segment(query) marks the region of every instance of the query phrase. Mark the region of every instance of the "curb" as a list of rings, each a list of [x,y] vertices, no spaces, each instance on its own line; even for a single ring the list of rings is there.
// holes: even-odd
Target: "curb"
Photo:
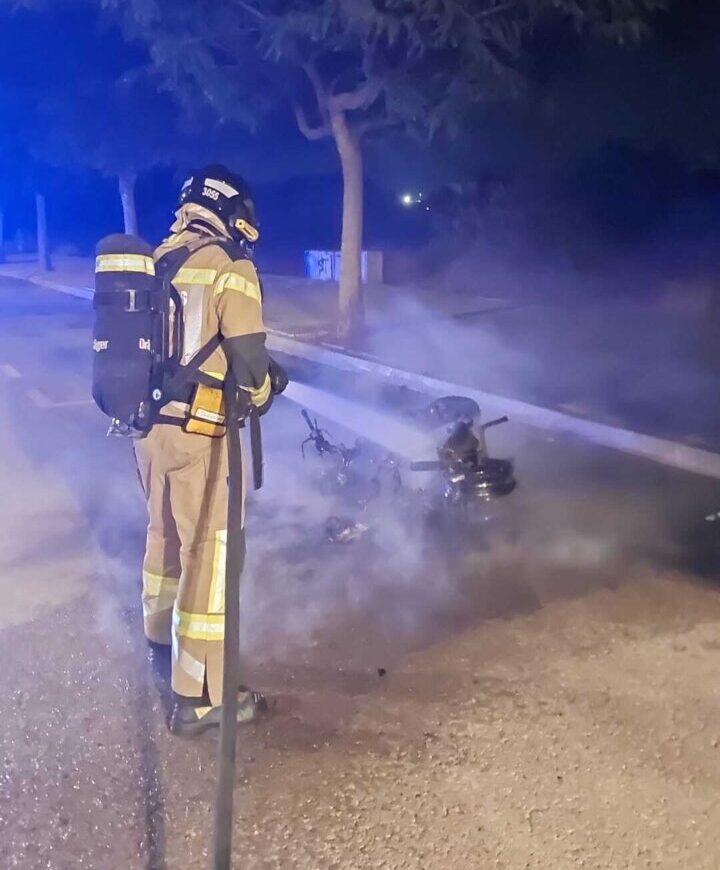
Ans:
[[[268,331],[268,347],[272,350],[327,365],[346,372],[360,372],[372,375],[394,386],[402,386],[437,396],[459,394],[475,399],[481,406],[488,405],[524,424],[540,429],[575,435],[592,443],[651,460],[664,465],[720,480],[720,454],[577,417],[561,412],[486,392],[478,389],[391,367],[369,356],[356,356],[321,345],[308,344],[285,334]]]
[[[88,300],[92,300],[94,296],[94,291],[89,288],[82,288],[74,287],[42,278],[29,277],[24,279],[30,283],[68,295]]]
[[[580,418],[558,411],[490,393],[467,386],[392,367],[369,356],[358,356],[320,344],[309,344],[281,331],[268,329],[268,347],[272,350],[327,365],[342,371],[370,374],[394,386],[403,386],[435,396],[462,394],[474,399],[482,406],[490,404],[498,410],[531,427],[568,434],[573,434],[592,443],[637,456],[671,467],[720,480],[720,454],[671,441]],[[94,294],[90,288],[78,288],[37,277],[6,274],[2,277],[15,278],[82,299],[91,300]]]
[[[94,296],[94,291],[90,288],[80,288],[58,282],[33,273],[26,275],[16,272],[0,271],[0,278],[23,281],[38,286],[68,295],[88,300],[92,300]]]
[[[54,290],[59,293],[63,293],[67,296],[75,296],[79,299],[92,299],[96,292],[88,287],[71,287],[67,284],[61,284],[56,281],[51,281],[41,278],[30,277],[23,279],[31,284],[36,284],[40,287],[44,287],[48,290]]]

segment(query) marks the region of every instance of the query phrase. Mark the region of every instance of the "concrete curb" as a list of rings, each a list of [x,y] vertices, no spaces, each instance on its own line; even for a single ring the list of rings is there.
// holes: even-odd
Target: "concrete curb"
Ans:
[[[498,412],[507,414],[514,420],[533,427],[568,434],[573,434],[595,444],[645,458],[665,465],[714,478],[720,480],[720,454],[576,417],[561,412],[493,394],[474,388],[391,367],[370,357],[352,355],[326,346],[309,344],[279,332],[269,332],[268,345],[271,350],[327,365],[343,371],[367,373],[394,386],[403,386],[435,396],[461,394],[475,399],[481,406],[492,405]]]
[[[366,373],[396,386],[403,386],[435,396],[461,394],[475,399],[481,406],[490,405],[516,420],[532,427],[556,432],[573,434],[592,443],[644,458],[668,466],[714,478],[720,480],[720,454],[576,417],[565,413],[424,375],[392,367],[368,356],[357,356],[327,345],[306,343],[282,331],[268,329],[268,347],[272,350],[330,366],[342,371]],[[5,277],[14,278],[90,301],[94,294],[90,288],[77,288],[32,275],[26,277],[6,273]]]
[[[48,289],[68,295],[88,300],[92,300],[94,296],[94,291],[89,288],[82,288],[74,287],[42,278],[37,278],[31,277],[24,279],[29,282]]]
[[[92,300],[94,296],[94,291],[90,288],[80,288],[64,284],[34,273],[28,275],[24,275],[18,272],[0,271],[0,278],[12,279],[23,281],[48,289],[68,295],[88,300]]]

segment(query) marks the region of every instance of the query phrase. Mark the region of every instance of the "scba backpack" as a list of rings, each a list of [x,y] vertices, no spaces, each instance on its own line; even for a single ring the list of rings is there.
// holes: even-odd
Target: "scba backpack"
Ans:
[[[152,247],[139,237],[114,233],[98,243],[95,274],[92,395],[99,409],[112,420],[111,433],[142,437],[157,422],[183,425],[187,431],[213,436],[224,435],[224,412],[221,385],[198,370],[220,345],[220,335],[211,339],[186,366],[179,365],[183,352],[183,302],[172,281],[188,257],[202,246],[217,244],[226,247],[225,243],[209,237],[191,248],[180,247],[154,262]],[[186,420],[161,415],[160,408],[173,399],[186,400],[191,407]]]

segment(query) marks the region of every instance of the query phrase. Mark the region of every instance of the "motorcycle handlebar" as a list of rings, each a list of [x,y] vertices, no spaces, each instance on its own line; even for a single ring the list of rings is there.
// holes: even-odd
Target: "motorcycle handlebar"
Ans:
[[[480,427],[483,431],[487,430],[487,429],[497,425],[503,424],[509,421],[509,419],[506,415],[484,424]]]
[[[431,471],[438,470],[444,467],[440,461],[436,460],[432,460],[428,461],[416,461],[410,463],[410,471]]]

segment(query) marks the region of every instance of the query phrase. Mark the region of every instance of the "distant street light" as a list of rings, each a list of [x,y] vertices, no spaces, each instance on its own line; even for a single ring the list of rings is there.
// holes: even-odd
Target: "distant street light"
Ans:
[[[400,202],[406,207],[410,207],[422,203],[423,197],[422,193],[415,194],[407,192],[400,196]]]

